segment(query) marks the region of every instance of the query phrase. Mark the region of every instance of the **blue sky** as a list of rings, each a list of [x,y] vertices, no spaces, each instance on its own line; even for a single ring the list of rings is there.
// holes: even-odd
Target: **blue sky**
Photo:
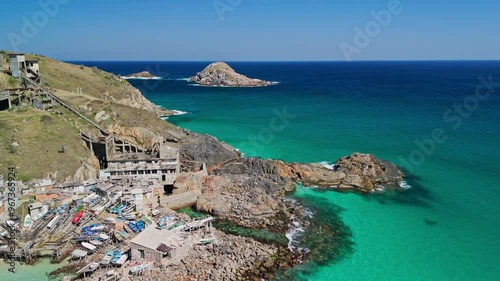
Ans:
[[[82,0],[28,0],[24,1],[2,1],[2,15],[0,29],[0,49],[4,49],[38,53],[64,60],[185,60],[198,61],[227,60],[271,61],[278,60],[345,60],[346,56],[341,47],[342,42],[357,50],[350,55],[351,60],[401,60],[500,59],[500,0],[400,0],[399,14],[391,14],[391,20],[369,39],[369,43],[363,46],[355,44],[356,27],[362,30],[374,20],[372,11],[388,10],[388,3],[395,0],[171,0],[108,0],[104,1]],[[57,3],[57,12],[48,14],[41,3]],[[30,30],[29,25],[35,26],[36,31]]]

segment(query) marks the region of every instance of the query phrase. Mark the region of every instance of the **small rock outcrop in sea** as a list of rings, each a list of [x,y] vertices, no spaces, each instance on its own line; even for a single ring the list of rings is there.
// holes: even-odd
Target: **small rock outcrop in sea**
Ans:
[[[151,79],[156,78],[158,78],[147,71],[143,71],[141,72],[130,74],[125,76],[125,78],[146,78]]]
[[[241,74],[237,73],[227,64],[223,62],[214,62],[208,66],[200,72],[193,76],[189,78],[188,82],[194,82],[201,85],[206,86],[220,86],[243,87],[252,87],[267,86],[275,84],[275,82],[271,82],[258,79],[253,79]]]
[[[370,154],[357,153],[353,153],[349,156],[343,157],[338,160],[335,165],[335,169],[328,169],[318,164],[292,164],[293,169],[300,178],[304,185],[324,187],[334,187],[338,189],[349,190],[354,190],[362,192],[370,192],[378,189],[380,185],[389,184],[395,184],[403,180],[404,174],[391,162],[379,159]]]

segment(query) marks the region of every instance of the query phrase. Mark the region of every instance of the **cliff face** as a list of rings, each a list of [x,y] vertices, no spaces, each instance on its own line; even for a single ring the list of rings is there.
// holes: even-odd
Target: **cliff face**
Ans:
[[[188,82],[194,82],[204,86],[220,86],[243,87],[253,87],[266,86],[274,84],[273,82],[266,81],[258,79],[253,79],[241,74],[235,72],[230,66],[223,62],[216,62],[209,65],[204,69],[200,72],[193,76],[189,78]]]

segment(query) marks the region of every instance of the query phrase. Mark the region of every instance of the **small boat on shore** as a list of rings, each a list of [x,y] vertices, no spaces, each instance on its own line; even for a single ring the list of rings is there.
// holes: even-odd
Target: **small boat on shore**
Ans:
[[[128,257],[126,254],[123,254],[123,256],[122,254],[118,260],[116,260],[115,264],[119,265],[123,265],[126,261]]]
[[[200,239],[198,243],[198,245],[206,245],[212,243],[214,240],[214,238],[202,238],[204,239]]]
[[[133,232],[137,232],[136,233],[140,231],[137,227],[135,223],[131,221],[128,222],[128,226]]]
[[[24,225],[22,225],[26,228],[30,227],[31,225],[31,217],[28,213],[25,217],[24,221]]]
[[[168,226],[168,230],[173,230],[179,227],[183,226],[184,225],[180,222],[177,222],[175,223],[169,227]]]
[[[113,233],[113,235],[118,242],[123,242],[124,240],[124,238],[118,230],[115,230]]]
[[[135,224],[136,224],[136,226],[139,230],[140,231],[144,230],[145,226],[143,222],[139,220],[137,220]]]
[[[112,224],[117,222],[117,220],[113,217],[107,217],[104,221],[104,223],[108,223]]]
[[[152,211],[152,216],[154,217],[158,215],[162,212],[160,209],[156,209]]]
[[[85,210],[80,210],[75,216],[72,220],[73,225],[74,224],[78,223],[79,220],[83,217],[84,211]]]
[[[0,227],[0,235],[1,237],[6,236],[10,233],[1,226]]]
[[[145,226],[148,226],[152,224],[152,220],[148,217],[146,216],[144,216],[140,219],[144,222]]]
[[[140,272],[148,267],[150,265],[147,263],[142,263],[142,264],[135,266],[130,269],[130,273],[135,274]]]
[[[104,242],[108,241],[110,237],[106,234],[102,233],[101,233],[97,236],[99,236],[99,240],[100,239]]]
[[[106,227],[100,224],[97,225],[90,228],[91,231],[96,231],[101,230],[105,228]]]
[[[97,247],[91,244],[86,242],[82,242],[81,245],[85,248],[91,251],[94,251],[96,248]]]
[[[130,205],[126,206],[122,211],[121,209],[122,213],[126,214],[124,213],[129,213],[133,211],[134,211],[135,207],[135,205],[131,204],[133,205]]]
[[[132,234],[130,233],[134,233],[133,232],[130,228],[127,223],[124,223],[123,226],[123,228],[126,232]]]
[[[136,215],[134,213],[131,213],[127,214],[123,214],[122,217],[126,220],[134,220],[136,219]]]
[[[121,230],[123,231],[118,231],[120,235],[124,237],[125,239],[129,238],[129,234],[125,231]]]
[[[99,246],[103,245],[103,242],[95,239],[93,240],[91,240],[88,242],[95,246]]]
[[[103,257],[100,262],[101,265],[108,265],[111,261],[113,257],[113,251],[111,250],[107,252]]]

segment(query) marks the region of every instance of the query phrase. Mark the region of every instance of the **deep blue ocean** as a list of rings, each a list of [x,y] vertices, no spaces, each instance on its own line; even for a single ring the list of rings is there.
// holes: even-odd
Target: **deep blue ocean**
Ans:
[[[128,80],[151,101],[166,108],[182,111],[187,114],[169,117],[167,121],[193,131],[211,134],[241,150],[246,155],[290,161],[330,163],[353,152],[373,153],[377,157],[389,160],[405,169],[410,189],[395,193],[363,195],[330,191],[323,192],[307,187],[299,187],[294,195],[316,211],[317,216],[338,216],[347,228],[352,249],[340,258],[294,273],[298,280],[318,280],[471,281],[500,280],[500,142],[500,84],[491,84],[489,80],[500,82],[500,61],[424,61],[420,62],[229,62],[236,71],[251,77],[280,82],[273,86],[258,88],[236,88],[202,87],[189,84],[185,79],[204,68],[210,62],[77,62],[122,75],[147,70],[163,78],[159,80]],[[273,120],[277,118],[282,121],[279,126],[273,126]]]

